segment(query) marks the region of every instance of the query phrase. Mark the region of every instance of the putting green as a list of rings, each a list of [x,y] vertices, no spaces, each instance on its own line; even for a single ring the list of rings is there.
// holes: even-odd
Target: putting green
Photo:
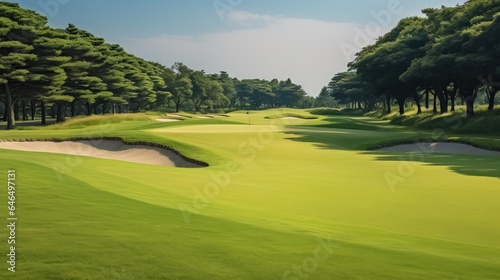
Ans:
[[[106,134],[173,145],[188,156],[211,163],[210,167],[201,169],[177,169],[100,159],[0,150],[0,170],[16,169],[18,176],[19,249],[17,278],[24,279],[96,279],[307,279],[415,279],[497,279],[500,272],[500,245],[498,215],[500,211],[500,171],[496,158],[468,155],[416,155],[365,152],[365,148],[385,142],[430,137],[432,132],[416,131],[390,126],[364,118],[333,117],[287,122],[265,118],[284,111],[251,112],[251,126],[246,112],[235,112],[223,120],[189,120],[173,123],[162,123],[151,120],[133,120],[116,123]],[[99,126],[76,129],[33,130],[6,132],[9,138],[36,137],[39,132],[43,137],[78,136]],[[2,238],[2,248],[7,251],[7,241]],[[474,142],[476,136],[460,136]],[[284,110],[293,113],[308,114],[298,110]],[[5,194],[0,202],[6,204],[7,198]],[[0,276],[8,276],[6,269]],[[0,217],[7,218],[5,210]]]

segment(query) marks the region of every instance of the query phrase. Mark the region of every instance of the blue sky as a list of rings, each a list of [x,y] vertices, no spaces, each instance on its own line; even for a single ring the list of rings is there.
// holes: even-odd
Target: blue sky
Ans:
[[[315,96],[335,73],[346,70],[346,64],[351,61],[355,52],[395,26],[402,17],[421,15],[422,8],[454,5],[465,2],[456,0],[339,0],[142,0],[9,0],[27,8],[45,14],[49,19],[49,24],[54,27],[64,27],[71,23],[111,42],[120,44],[131,53],[149,60],[153,60],[169,66],[178,61],[183,62],[190,67],[211,73],[223,70],[239,78],[290,79],[302,85],[308,94]]]

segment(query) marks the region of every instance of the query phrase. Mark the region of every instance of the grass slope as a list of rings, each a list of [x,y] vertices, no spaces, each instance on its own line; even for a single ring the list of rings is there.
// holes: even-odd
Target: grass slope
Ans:
[[[154,117],[111,120],[103,119],[90,125],[68,124],[43,129],[2,132],[1,138],[48,138],[53,137],[112,136],[171,145],[191,157],[209,162],[211,167],[202,169],[169,168],[67,155],[0,150],[0,171],[16,168],[18,176],[18,258],[16,279],[307,279],[498,279],[500,263],[499,185],[500,171],[497,157],[438,155],[415,156],[371,153],[363,149],[385,142],[433,137],[432,131],[412,130],[363,117],[332,116],[290,121],[265,118],[272,115],[309,114],[298,110],[273,110],[262,112],[233,112],[228,118],[190,119],[175,123],[155,123]],[[500,146],[495,137],[447,134],[448,138],[463,139]],[[0,237],[0,249],[8,254],[5,234]],[[13,277],[5,265],[0,278]],[[7,205],[6,194],[0,197],[0,204]],[[0,214],[5,221],[7,209]]]

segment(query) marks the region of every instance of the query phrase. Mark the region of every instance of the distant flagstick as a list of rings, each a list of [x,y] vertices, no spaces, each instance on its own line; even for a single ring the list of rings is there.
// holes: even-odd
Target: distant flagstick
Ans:
[[[249,127],[251,125],[250,114],[250,113],[248,110],[246,114],[248,115],[248,121]]]

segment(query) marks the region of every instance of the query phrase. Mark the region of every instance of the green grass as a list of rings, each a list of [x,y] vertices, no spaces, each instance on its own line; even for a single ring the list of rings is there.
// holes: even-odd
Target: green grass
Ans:
[[[464,106],[457,106],[456,111],[443,114],[433,114],[432,110],[427,110],[422,113],[417,115],[416,107],[407,111],[405,115],[401,116],[394,112],[388,115],[382,116],[383,119],[390,120],[391,123],[397,125],[409,126],[424,129],[441,129],[449,132],[458,133],[491,134],[500,135],[500,109],[496,109],[490,112],[485,106],[480,106],[475,109],[476,115],[472,118],[467,118],[466,115]]]
[[[290,118],[294,118],[307,120],[311,120],[318,119],[318,117],[311,114],[305,113],[304,111],[300,110],[295,110],[287,109],[286,112],[282,113],[273,114],[265,117],[265,119],[275,119]]]
[[[86,125],[68,124],[35,130],[0,131],[0,138],[119,137],[132,141],[145,141],[169,145],[191,157],[208,162],[211,167],[199,169],[171,168],[66,155],[0,150],[0,169],[5,178],[7,169],[17,169],[18,253],[17,273],[13,278],[5,263],[0,278],[33,279],[296,279],[297,274],[283,275],[297,265],[310,265],[308,272],[301,270],[308,279],[497,279],[500,274],[500,224],[498,220],[500,194],[498,158],[460,155],[428,155],[412,158],[407,155],[381,154],[365,151],[370,147],[392,141],[433,138],[433,130],[414,130],[365,117],[320,116],[316,119],[286,120],[265,118],[272,115],[309,114],[305,111],[284,109],[268,111],[234,112],[225,118],[191,119],[174,123],[162,123],[143,117],[115,121],[112,116],[91,124],[85,119],[80,120]],[[492,136],[447,133],[441,137],[500,147],[500,138]],[[317,238],[329,239],[329,254],[317,262],[315,252],[326,253]],[[6,234],[0,235],[0,249],[7,254]],[[399,177],[396,185],[391,185],[387,180],[387,175]],[[7,194],[0,196],[0,204],[7,205]],[[4,222],[8,213],[6,208],[0,215]]]

